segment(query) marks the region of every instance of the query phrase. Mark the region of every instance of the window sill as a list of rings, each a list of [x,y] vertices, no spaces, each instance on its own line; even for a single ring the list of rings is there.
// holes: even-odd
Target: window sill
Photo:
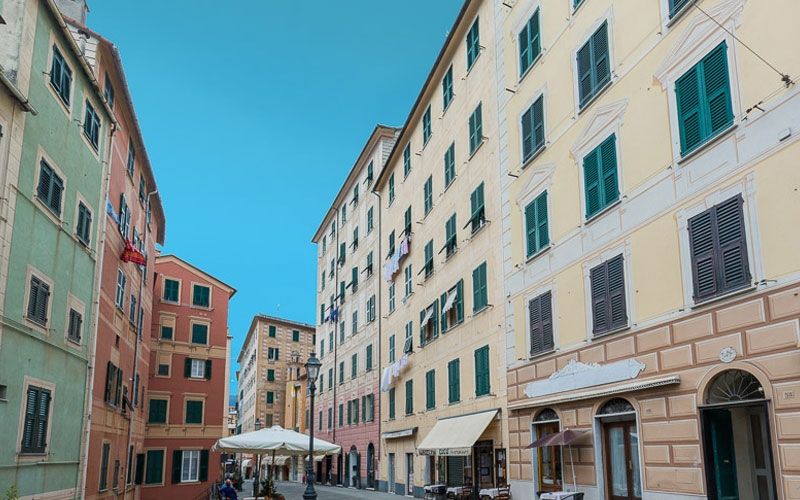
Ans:
[[[696,3],[696,0],[690,0],[676,12],[670,15],[668,12],[669,19],[666,23],[666,28],[671,28],[675,24],[685,15],[691,10],[691,6]]]
[[[631,325],[627,323],[627,325],[615,328],[606,332],[592,333],[592,340],[604,339],[610,336],[620,333],[625,332],[631,329]]]
[[[559,350],[555,348],[535,353],[529,353],[528,360],[531,361],[540,359],[555,353]]]
[[[487,143],[487,137],[482,135],[480,140],[478,144],[476,145],[475,149],[471,151],[469,156],[467,160],[468,162],[472,160],[475,155],[481,150],[481,148],[486,141]]]
[[[540,48],[539,52],[531,63],[528,67],[520,76],[518,82],[518,86],[525,79],[527,75],[531,73],[533,69],[542,57],[544,51]]]
[[[617,207],[622,204],[622,200],[623,199],[619,198],[613,202],[600,210],[596,213],[585,219],[583,227],[585,227],[597,220]]]
[[[727,128],[708,138],[702,143],[690,151],[684,154],[677,160],[677,164],[681,165],[687,162],[691,159],[699,155],[703,152],[709,149],[729,136],[732,132],[738,128],[738,124],[734,123]]]
[[[473,311],[472,318],[473,318],[483,313],[483,312],[488,310],[491,306],[487,304],[479,309]]]
[[[750,283],[741,287],[724,293],[720,295],[696,301],[690,306],[693,309],[699,308],[741,295],[751,292],[757,289],[757,285]]]
[[[524,170],[534,162],[543,152],[546,148],[546,142],[540,146],[532,153],[530,155],[527,159],[522,159],[521,169]]]
[[[478,52],[474,60],[473,60],[471,65],[467,68],[467,71],[464,78],[467,78],[480,59],[483,50],[480,46],[480,43],[479,45]]]
[[[538,250],[538,251],[531,255],[526,257],[525,264],[528,264],[542,255],[549,251],[551,247],[551,244],[548,244],[548,245]]]
[[[595,102],[599,99],[612,84],[614,82],[613,73],[609,80],[599,88],[595,92],[585,103],[581,105],[579,102],[578,117],[582,114]]]
[[[474,239],[479,233],[481,233],[484,228],[488,225],[489,221],[485,221],[481,224],[475,229],[471,231],[470,240]]]
[[[69,119],[71,116],[71,104],[65,101],[61,95],[59,90],[55,87],[50,78],[47,78],[48,81],[47,86],[49,90],[59,104],[61,108]],[[70,96],[72,93],[72,87],[70,90]]]

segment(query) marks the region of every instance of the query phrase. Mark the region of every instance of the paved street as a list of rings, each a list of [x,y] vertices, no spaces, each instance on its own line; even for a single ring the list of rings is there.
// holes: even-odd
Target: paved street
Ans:
[[[398,496],[391,494],[366,490],[359,490],[346,488],[323,486],[316,485],[319,500],[369,499],[380,500],[387,500],[392,499],[396,500]],[[305,484],[287,482],[279,482],[277,485],[277,491],[285,496],[287,500],[300,500],[305,489]],[[245,495],[251,494],[252,488],[252,481],[247,481],[241,498],[253,498]]]

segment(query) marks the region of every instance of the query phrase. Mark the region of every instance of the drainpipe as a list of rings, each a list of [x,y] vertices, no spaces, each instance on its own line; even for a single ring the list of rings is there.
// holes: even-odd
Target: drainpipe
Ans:
[[[338,316],[334,326],[334,347],[333,351],[334,357],[334,364],[333,368],[334,380],[332,381],[333,391],[333,396],[332,401],[334,422],[333,420],[333,442],[336,443],[337,415],[337,411],[338,407],[337,403],[338,379],[338,363],[339,331],[339,326],[341,322]],[[338,254],[340,245],[339,240],[341,229],[339,223],[339,219],[340,213],[338,207],[335,210],[334,222],[336,229],[335,245],[334,247],[337,254],[336,264],[334,268],[334,287],[335,297],[339,280],[339,258]],[[334,306],[339,299],[334,298]],[[342,473],[337,466],[337,473]]]
[[[378,384],[379,388],[377,395],[377,412],[375,412],[375,405],[373,409],[373,418],[377,418],[378,426],[380,430],[381,406],[380,401],[381,397],[380,387],[382,375],[381,369],[382,365],[382,314],[381,285],[380,280],[382,276],[379,267],[375,272],[378,278],[377,297],[377,303],[376,308],[377,312],[378,332],[377,367],[378,366],[377,374],[379,378]],[[378,198],[377,225],[378,240],[377,245],[377,262],[382,263],[382,250],[381,246],[382,240],[382,219],[381,215],[382,211],[382,197],[378,191],[372,189],[371,193]],[[373,457],[375,464],[373,470],[374,486],[377,490],[378,463],[380,455],[380,444],[381,440],[379,435],[377,441],[377,449]]]
[[[85,399],[83,417],[82,446],[79,469],[78,486],[76,498],[80,499],[84,498],[88,463],[90,428],[92,413],[92,404],[96,355],[96,345],[98,334],[100,301],[103,263],[107,226],[106,202],[110,186],[111,173],[110,164],[114,144],[113,137],[117,130],[116,122],[113,122],[110,130],[108,151],[107,158],[104,162],[104,173],[105,177],[100,199],[102,207],[100,211],[102,220],[97,247],[98,256],[93,291],[95,295],[92,305],[92,324],[91,331],[92,337],[89,346],[89,362],[87,366]]]
[[[137,374],[139,346],[142,340],[143,334],[143,327],[142,322],[144,318],[143,314],[139,315],[137,310],[137,330],[135,336],[134,352],[132,376],[132,385],[135,393],[138,393],[141,385],[141,377],[138,385],[135,384],[135,379]],[[129,451],[131,445],[135,411],[131,410],[125,450],[127,466],[126,464],[124,481],[127,488],[127,475],[133,464],[127,460],[133,460],[133,455]],[[142,298],[145,282],[148,270],[146,263],[140,280],[139,293],[139,306],[143,312]],[[147,216],[145,212],[143,238],[143,246],[146,252],[148,237]],[[150,205],[150,200],[152,196],[158,193],[158,189],[148,193],[146,200],[146,207]],[[151,322],[152,320],[152,301],[151,303]],[[131,398],[136,398],[137,394],[133,394]],[[144,405],[144,400],[139,403]],[[134,487],[134,498],[135,496],[135,485]],[[127,491],[124,487],[122,491]]]

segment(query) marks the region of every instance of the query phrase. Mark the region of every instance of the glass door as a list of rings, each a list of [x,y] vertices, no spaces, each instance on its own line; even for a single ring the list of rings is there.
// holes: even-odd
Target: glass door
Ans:
[[[638,433],[635,421],[604,422],[604,434],[606,479],[609,496],[612,500],[641,500],[641,491],[640,468],[638,453]]]
[[[406,453],[406,495],[412,496],[414,488],[414,453]]]
[[[395,492],[395,453],[388,453],[388,465],[387,480],[388,484],[387,487],[387,491],[391,493]]]

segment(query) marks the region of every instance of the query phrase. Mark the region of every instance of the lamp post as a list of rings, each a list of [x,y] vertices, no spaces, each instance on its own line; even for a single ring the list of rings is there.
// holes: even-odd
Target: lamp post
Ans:
[[[257,499],[259,494],[260,486],[260,476],[261,458],[261,454],[257,454],[257,464],[256,471],[254,475],[253,488],[253,493],[255,498]],[[254,428],[256,431],[260,430],[262,425],[260,418],[256,418],[254,424]]]
[[[314,453],[314,412],[315,392],[316,388],[315,383],[322,363],[315,357],[315,353],[312,352],[305,366],[310,397],[309,424],[310,424],[308,461],[306,469],[307,485],[306,489],[303,495],[303,500],[317,500],[317,495],[314,486],[314,473],[313,469]]]

